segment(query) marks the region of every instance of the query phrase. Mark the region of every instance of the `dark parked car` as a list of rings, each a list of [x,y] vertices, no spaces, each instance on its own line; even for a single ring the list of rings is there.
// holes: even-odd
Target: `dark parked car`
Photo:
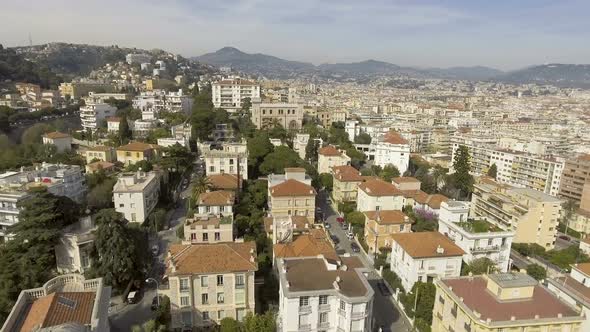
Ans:
[[[344,223],[341,224],[341,228],[344,230],[348,230],[348,224],[344,222]]]
[[[387,296],[391,295],[391,294],[388,288],[383,281],[381,281],[378,283],[378,287],[380,291],[383,296]]]
[[[151,306],[151,310],[155,311],[156,310],[158,309],[158,296],[160,299],[160,301],[162,301],[162,297],[163,296],[159,295],[153,298]]]
[[[570,241],[571,241],[571,238],[568,236],[564,235],[560,235],[559,238],[563,240]]]
[[[360,247],[354,242],[351,243],[351,248],[353,252],[357,253],[360,252]]]
[[[330,236],[332,240],[336,245],[340,242],[337,236],[333,235]]]
[[[344,218],[342,217],[337,217],[337,219],[336,219],[338,223],[342,224],[343,222],[344,224]]]

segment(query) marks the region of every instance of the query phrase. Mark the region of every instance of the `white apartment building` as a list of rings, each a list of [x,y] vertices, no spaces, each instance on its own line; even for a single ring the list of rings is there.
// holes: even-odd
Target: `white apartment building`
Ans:
[[[248,153],[246,141],[241,142],[231,142],[215,143],[207,142],[199,144],[198,148],[205,162],[206,169],[205,170],[207,175],[221,174],[228,173],[226,174],[239,175],[243,180],[248,180]]]
[[[111,117],[116,115],[117,108],[108,104],[104,103],[97,103],[89,102],[85,105],[80,107],[80,118],[82,123],[82,127],[85,129],[97,130],[101,125],[101,122],[105,121],[107,117]]]
[[[442,234],[438,232],[418,232],[416,233],[400,233],[390,234],[393,242],[390,260],[391,270],[397,274],[400,278],[403,286],[406,291],[410,291],[414,284],[419,281],[424,282],[432,282],[435,278],[450,277],[459,277],[461,270],[462,258],[465,253],[462,249]]]
[[[51,145],[55,146],[58,153],[66,152],[71,150],[72,137],[67,134],[59,132],[51,132],[43,135],[42,140],[44,145]]]
[[[8,228],[18,223],[20,210],[17,204],[29,198],[31,196],[26,191],[20,190],[20,186],[16,187],[1,185],[0,188],[0,243],[10,240],[13,237],[7,232]]]
[[[91,265],[91,261],[90,254],[93,249],[93,244],[95,237],[94,233],[96,226],[91,216],[86,216],[81,218],[75,223],[69,226],[64,229],[58,243],[55,247],[57,270],[59,274],[68,273],[84,273]]]
[[[357,196],[357,210],[361,212],[385,210],[402,210],[404,203],[404,196],[402,192],[392,184],[377,178],[373,179],[370,179],[358,185]]]
[[[494,164],[497,166],[497,181],[503,183],[518,187],[537,190],[553,196],[557,196],[559,192],[561,176],[565,166],[565,158],[546,159],[515,151],[499,149],[477,145],[466,145],[469,151],[471,158],[471,173],[477,176],[487,174],[488,169]],[[454,142],[453,146],[452,161],[460,144]]]
[[[333,146],[329,145],[318,150],[318,174],[327,173],[332,173],[332,167],[342,166],[346,165],[350,165],[351,159],[344,151],[340,151]]]
[[[171,304],[171,329],[193,328],[202,329],[220,322],[223,318],[227,317],[242,321],[248,312],[254,313],[255,307],[255,293],[254,284],[255,272],[258,268],[256,260],[256,242],[224,243],[193,245],[182,245],[174,244],[170,246],[167,259],[169,282],[169,289],[159,291],[169,297]]]
[[[305,160],[305,158],[306,148],[310,138],[310,134],[302,134],[298,133],[298,135],[297,133],[293,142],[293,150],[298,153],[299,157],[304,160]]]
[[[225,242],[233,242],[233,223],[231,218],[205,215],[198,216],[198,215],[191,218],[187,218],[184,223],[184,239],[183,244],[205,244]]]
[[[302,105],[298,104],[278,103],[263,103],[259,100],[253,100],[251,111],[251,120],[257,129],[273,128],[274,126],[279,125],[288,130],[298,130],[302,128],[303,118],[304,114]]]
[[[186,148],[190,150],[189,139],[185,137],[176,138],[174,137],[169,137],[167,138],[158,138],[157,141],[157,145],[164,148],[173,146],[177,144]]]
[[[555,278],[549,278],[546,280],[548,289],[557,295],[558,298],[572,306],[580,308],[585,315],[586,318],[582,324],[581,331],[590,331],[590,321],[588,318],[590,315],[590,263],[579,263],[571,266],[571,271],[569,275],[562,276]]]
[[[279,291],[279,311],[277,319],[277,332],[298,331],[320,331],[333,332],[372,331],[372,317],[374,292],[363,273],[369,272],[358,260],[351,257],[337,261],[328,260],[322,255],[311,257],[295,257],[278,259],[277,266],[280,286]]]
[[[164,90],[160,90],[146,91],[137,96],[133,100],[133,107],[141,110],[142,112],[146,111],[153,112],[156,116],[159,112],[188,113],[192,110],[193,100],[191,96],[184,94],[183,90],[180,89],[176,92],[168,92]]]
[[[231,78],[227,79],[224,79],[220,81],[212,83],[212,102],[216,108],[222,108],[229,112],[234,112],[242,108],[242,103],[245,98],[250,98],[251,101],[260,98],[260,85],[252,81],[239,78]]]
[[[410,155],[410,143],[398,133],[393,131],[390,131],[377,139],[373,139],[370,144],[354,144],[358,151],[359,150],[363,152],[368,156],[369,160],[373,160],[375,165],[382,167],[389,165],[395,166],[401,174],[405,173],[409,165]]]
[[[438,225],[438,231],[446,236],[463,250],[465,254],[463,257],[464,261],[469,264],[476,259],[483,258],[487,258],[493,261],[500,272],[507,272],[509,267],[510,253],[512,241],[514,237],[514,232],[505,229],[482,218],[483,219],[472,219],[468,218],[469,208],[469,203],[458,201],[449,201],[441,203]]]
[[[113,189],[113,199],[116,211],[122,213],[127,221],[134,222],[143,223],[152,210],[154,209],[159,199],[160,183],[158,174],[155,172],[143,172],[139,171],[135,173],[122,173],[119,177]]]

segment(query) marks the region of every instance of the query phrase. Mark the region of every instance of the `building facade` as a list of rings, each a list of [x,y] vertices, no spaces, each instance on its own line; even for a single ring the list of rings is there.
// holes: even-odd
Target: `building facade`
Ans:
[[[563,173],[561,177],[559,193],[560,196],[577,202],[581,202],[584,185],[590,182],[590,155],[585,154],[573,159],[568,159],[565,164]]]
[[[220,144],[203,143],[199,144],[198,148],[205,162],[205,171],[208,176],[218,174],[229,174],[238,176],[243,179],[248,180],[248,151],[246,141],[242,142],[224,142]]]
[[[184,223],[184,239],[183,244],[205,244],[225,242],[233,242],[233,223],[231,218],[227,218],[212,216],[194,216],[194,217],[186,219]]]
[[[366,242],[369,248],[367,254],[377,254],[381,248],[391,248],[393,240],[391,234],[411,232],[411,220],[402,211],[396,210],[381,210],[379,211],[368,211],[364,212],[365,220],[364,234]]]
[[[337,166],[332,168],[333,181],[332,198],[337,202],[356,202],[358,193],[358,185],[364,180],[360,172],[355,168],[346,164],[345,166]]]
[[[404,198],[403,193],[392,184],[377,178],[371,178],[359,184],[357,192],[357,210],[361,212],[369,211],[390,210],[402,210],[404,203]]]
[[[347,156],[345,152],[340,151],[333,146],[329,145],[318,150],[318,174],[328,173],[332,173],[332,167],[342,166],[346,165],[350,165],[351,158]]]
[[[278,103],[264,103],[255,100],[252,104],[251,115],[251,119],[257,129],[268,129],[279,125],[288,130],[298,130],[302,128],[303,116],[303,110],[302,106],[298,104]]]
[[[226,79],[212,83],[212,102],[215,107],[224,109],[229,112],[235,112],[241,109],[243,105],[244,99],[248,98],[252,101],[260,98],[260,85],[252,81],[239,78],[234,78],[232,79]]]
[[[143,172],[139,171],[135,173],[121,173],[113,189],[113,199],[116,211],[122,213],[127,221],[134,222],[143,223],[151,212],[155,207],[159,199],[160,185],[159,175],[155,172]]]
[[[102,122],[106,122],[106,117],[111,117],[116,115],[117,108],[108,104],[104,103],[94,103],[90,102],[80,107],[80,118],[84,129],[96,130],[100,127]]]

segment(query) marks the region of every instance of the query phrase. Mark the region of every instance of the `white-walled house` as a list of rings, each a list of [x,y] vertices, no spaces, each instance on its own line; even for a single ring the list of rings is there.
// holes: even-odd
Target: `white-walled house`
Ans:
[[[94,233],[96,226],[92,216],[86,216],[81,218],[75,223],[64,229],[58,242],[55,246],[55,250],[57,269],[58,273],[84,273],[91,265],[90,253],[93,249],[93,244],[95,237]]]
[[[374,292],[363,273],[368,271],[356,257],[343,258],[341,262],[329,260],[322,255],[312,257],[303,257],[281,258],[277,260],[277,268],[279,275],[279,310],[277,321],[277,332],[297,331],[358,332],[372,331],[372,313]]]
[[[466,263],[471,263],[473,260],[486,257],[494,262],[500,272],[508,272],[511,246],[514,236],[514,232],[505,229],[482,218],[476,220],[468,218],[469,202],[451,201],[441,203],[439,219],[439,227],[438,231],[446,236],[458,246],[465,251],[464,259]]]
[[[404,198],[403,193],[392,184],[384,181],[380,179],[374,178],[361,183],[358,185],[357,198],[357,210],[361,212],[385,210],[401,210],[404,205]]]
[[[398,133],[393,131],[390,131],[377,140],[374,139],[369,146],[369,155],[374,155],[374,164],[383,167],[390,165],[394,165],[399,170],[400,174],[404,174],[408,168],[410,157],[410,146],[407,140]]]
[[[415,282],[432,282],[435,278],[452,277],[459,277],[461,270],[462,258],[465,253],[462,249],[439,232],[418,232],[416,233],[399,233],[391,235],[393,241],[390,262],[391,270],[397,274],[400,278],[403,286],[406,291],[410,291]]]
[[[131,222],[136,222],[143,223],[152,210],[155,208],[159,198],[160,183],[158,174],[154,172],[143,172],[139,171],[136,173],[124,173],[119,176],[118,180],[113,189],[113,199],[116,211],[122,213],[127,220]]]
[[[42,139],[44,145],[54,145],[58,153],[66,152],[71,150],[72,138],[70,135],[64,133],[58,132],[51,132],[43,135]]]
[[[329,145],[318,150],[318,174],[327,173],[332,173],[332,167],[342,166],[346,165],[350,165],[351,158],[347,156],[345,152],[340,151],[333,146]]]

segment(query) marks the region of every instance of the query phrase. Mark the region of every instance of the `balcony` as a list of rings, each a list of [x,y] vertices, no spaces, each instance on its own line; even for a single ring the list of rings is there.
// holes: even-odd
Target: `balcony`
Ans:
[[[319,312],[323,312],[330,311],[331,308],[329,304],[321,304],[320,306],[319,304],[318,310]]]
[[[481,247],[476,247],[471,249],[471,251],[473,254],[478,253],[497,252],[498,252],[501,250],[501,246],[497,245],[491,245],[493,246]]]
[[[340,309],[339,307],[338,312],[338,314],[342,316],[346,316],[346,310]]]
[[[310,305],[305,305],[307,306],[300,306],[299,309],[299,313],[302,314],[307,314],[312,312],[312,309]]]
[[[366,312],[362,311],[364,312],[353,312],[351,316],[352,320],[356,320],[363,319],[367,316]]]
[[[330,326],[329,322],[321,322],[319,323],[318,324],[318,329],[329,329],[330,327]]]
[[[311,329],[311,324],[300,324],[299,327],[299,331],[310,331]]]

